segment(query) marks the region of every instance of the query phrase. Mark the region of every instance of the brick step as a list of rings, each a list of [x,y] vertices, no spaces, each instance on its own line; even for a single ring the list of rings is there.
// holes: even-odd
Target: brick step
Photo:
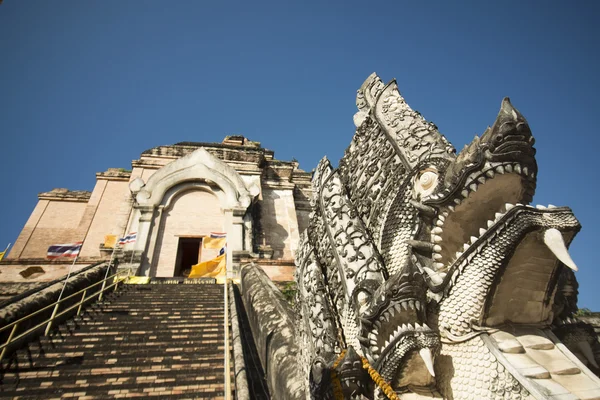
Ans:
[[[214,389],[209,384],[208,389],[204,389],[206,385],[197,386],[193,389],[185,390],[153,392],[128,391],[124,393],[117,394],[99,393],[101,394],[91,393],[91,394],[84,391],[74,391],[66,393],[60,392],[57,394],[51,391],[37,395],[30,396],[21,394],[25,392],[10,392],[5,396],[0,391],[0,399],[23,400],[57,399],[66,398],[71,398],[81,400],[97,400],[129,398],[160,399],[207,399],[224,400],[224,393],[222,389]],[[203,390],[203,392],[195,392],[198,390]],[[206,392],[205,390],[211,390],[210,392]]]
[[[140,365],[161,364],[184,363],[193,363],[218,360],[223,352],[207,351],[200,353],[191,351],[184,353],[170,354],[158,353],[154,356],[137,352],[129,352],[125,354],[118,352],[113,354],[99,352],[91,354],[86,354],[83,352],[46,352],[40,356],[39,354],[32,356],[25,352],[20,352],[15,357],[10,359],[11,369],[21,371],[33,368],[61,367],[67,368],[72,365],[77,366],[84,365],[88,366],[113,364],[120,365]]]
[[[219,341],[219,335],[216,334],[212,336],[207,335],[200,339],[194,338],[146,338],[142,341],[140,338],[124,337],[105,338],[104,340],[95,340],[95,338],[80,339],[76,338],[69,338],[57,340],[40,342],[46,347],[61,348],[67,348],[78,345],[88,348],[95,348],[120,346],[139,347],[163,347],[167,348],[176,347],[191,346],[198,347],[215,345],[214,341]]]
[[[103,319],[102,316],[85,316],[81,319],[85,322],[89,321],[92,322],[99,322],[110,323],[116,321],[136,323],[143,323],[149,320],[148,325],[154,324],[156,325],[170,323],[197,323],[201,321],[207,320],[212,322],[223,321],[223,315],[215,315],[210,318],[203,315],[192,316],[185,318],[180,317],[178,318],[158,318],[150,316],[126,316],[106,315]]]
[[[120,350],[124,350],[132,348],[141,351],[147,351],[156,352],[160,350],[167,354],[177,351],[179,352],[186,348],[192,348],[198,351],[211,349],[220,350],[224,348],[223,342],[214,343],[210,343],[198,341],[170,341],[146,342],[141,344],[137,342],[119,341],[111,343],[105,342],[106,343],[91,342],[83,343],[75,341],[71,342],[58,344],[53,350],[55,351],[65,351],[72,352],[84,350],[87,351],[109,351],[117,346]]]
[[[15,353],[7,360],[2,361],[4,365],[12,365],[16,362],[29,364],[38,360],[53,360],[57,362],[61,360],[72,359],[83,356],[85,360],[95,358],[106,360],[115,358],[122,359],[136,358],[141,360],[145,358],[150,360],[159,358],[170,359],[176,359],[180,356],[182,360],[195,358],[200,359],[212,359],[222,357],[224,345],[215,346],[214,343],[211,347],[199,348],[191,346],[180,351],[176,352],[168,352],[161,348],[156,348],[144,345],[142,349],[134,347],[120,348],[100,348],[92,349],[60,348],[32,348],[27,350],[23,349]]]
[[[158,331],[164,331],[175,330],[180,331],[186,329],[193,331],[208,329],[212,331],[220,327],[222,330],[223,324],[223,320],[192,319],[186,320],[172,320],[162,321],[158,323],[152,320],[145,320],[141,319],[136,321],[129,321],[120,325],[115,321],[101,321],[97,323],[90,322],[76,326],[58,326],[52,331],[51,335],[67,335],[77,332],[91,332],[95,331],[102,332],[107,332],[114,331],[126,333],[129,331],[140,331],[152,329]]]
[[[113,296],[138,294],[142,297],[146,297],[154,293],[161,297],[165,297],[165,295],[175,293],[179,295],[219,295],[223,296],[223,288],[200,288],[203,290],[194,290],[186,289],[179,287],[175,287],[171,290],[170,288],[158,290],[151,288],[148,290],[134,290],[126,288],[110,294]]]
[[[78,318],[78,320],[85,321],[113,321],[117,319],[125,322],[130,321],[144,321],[150,318],[154,321],[163,321],[161,322],[185,319],[196,320],[202,319],[211,320],[223,320],[223,313],[205,314],[199,313],[195,314],[181,315],[151,315],[141,313],[137,314],[126,314],[104,313],[90,314],[86,313]]]
[[[67,328],[61,327],[48,338],[54,338],[63,339],[68,336],[77,337],[101,337],[106,336],[110,337],[119,336],[133,336],[138,337],[141,335],[148,335],[158,337],[171,337],[174,335],[180,336],[185,335],[200,338],[202,334],[222,332],[222,324],[210,324],[196,324],[195,326],[178,329],[177,328],[169,329],[157,327],[145,327],[138,325],[133,330],[125,331],[102,326],[101,329],[92,327],[72,328]]]
[[[169,296],[173,296],[175,294],[182,299],[198,297],[213,298],[224,298],[222,290],[215,291],[187,292],[186,291],[162,292],[148,290],[146,291],[140,291],[136,292],[132,291],[122,292],[110,293],[103,297],[103,299],[136,299],[149,298],[153,297],[157,299],[164,299],[169,300]]]
[[[71,393],[80,399],[98,399],[134,397],[126,394],[140,393],[143,397],[158,398],[198,398],[214,398],[218,396],[224,396],[224,387],[222,375],[212,379],[200,379],[196,377],[192,379],[185,379],[181,376],[159,379],[151,379],[136,381],[118,381],[107,383],[80,383],[86,379],[80,379],[71,383],[43,380],[27,382],[32,385],[27,387],[19,386],[11,390],[0,391],[0,398],[19,398],[34,399],[67,397]]]
[[[188,308],[172,309],[167,308],[163,309],[155,309],[145,310],[138,308],[127,307],[119,309],[113,308],[108,308],[87,310],[85,314],[121,314],[121,316],[134,316],[138,315],[157,316],[188,316],[195,315],[208,316],[212,314],[222,312],[222,309],[217,308],[211,309],[190,309]]]
[[[223,327],[223,321],[215,321],[197,320],[193,322],[169,323],[174,320],[170,320],[168,324],[166,323],[158,324],[140,322],[120,325],[126,329],[121,328],[115,324],[105,325],[107,324],[99,325],[60,326],[49,335],[52,337],[56,336],[60,337],[70,335],[74,336],[98,333],[98,335],[125,334],[135,331],[134,335],[140,334],[140,332],[149,331],[162,334],[166,332],[170,332],[178,334],[192,333],[196,333],[203,330],[209,330],[211,333]]]
[[[139,336],[132,335],[126,332],[118,335],[103,335],[69,336],[46,338],[41,338],[40,341],[43,345],[56,346],[73,343],[79,343],[83,345],[91,343],[110,343],[117,344],[114,342],[136,342],[142,345],[149,343],[158,343],[162,342],[175,344],[184,343],[201,343],[218,339],[222,337],[224,333],[217,331],[207,333],[203,332],[193,335],[170,335],[165,334],[160,336],[151,333],[137,335]]]
[[[79,366],[74,365],[67,368],[64,366],[52,368],[43,368],[5,372],[2,378],[3,386],[21,383],[25,384],[27,380],[43,379],[57,381],[73,381],[76,379],[85,379],[89,380],[95,377],[98,380],[105,381],[107,377],[118,378],[124,378],[129,377],[138,378],[145,375],[153,376],[158,375],[163,377],[175,374],[180,374],[184,375],[194,372],[202,372],[202,376],[209,376],[223,373],[223,361],[215,360],[210,362],[206,361],[193,363],[177,363],[166,365],[102,365],[97,367]]]

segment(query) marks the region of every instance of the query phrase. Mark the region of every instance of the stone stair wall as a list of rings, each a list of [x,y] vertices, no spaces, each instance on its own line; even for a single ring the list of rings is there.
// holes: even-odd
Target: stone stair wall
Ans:
[[[214,284],[149,284],[145,285],[127,285],[90,307],[80,316],[61,325],[48,336],[43,336],[19,350],[2,362],[2,374],[0,384],[0,398],[31,399],[65,398],[94,399],[143,397],[150,398],[224,398],[224,369],[223,286]]]
[[[514,369],[511,373],[521,380],[541,398],[561,400],[600,400],[599,379],[583,366],[579,360],[566,349],[550,331],[529,327],[515,326],[496,331],[490,335],[492,346],[500,350],[498,356],[506,360],[505,365]]]

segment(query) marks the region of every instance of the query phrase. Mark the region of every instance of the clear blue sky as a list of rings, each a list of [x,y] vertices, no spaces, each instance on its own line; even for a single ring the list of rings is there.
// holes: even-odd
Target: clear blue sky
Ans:
[[[580,306],[600,310],[600,270],[596,257],[600,238],[598,197],[600,180],[598,127],[600,55],[600,1],[506,1],[502,2],[394,1],[387,2],[317,1],[287,2],[131,1],[5,1],[0,6],[0,132],[2,136],[0,216],[0,246],[14,242],[37,201],[37,193],[61,186],[74,190],[92,190],[96,173],[111,167],[129,167],[145,148],[182,141],[220,141],[226,134],[242,134],[275,151],[277,159],[298,159],[303,169],[310,171],[323,155],[338,161],[354,132],[355,92],[366,77],[375,70],[385,81],[395,78],[410,105],[438,126],[458,149],[493,122],[503,97],[508,95],[529,121],[537,141],[539,174],[535,203],[571,206],[584,227],[572,245],[572,256],[579,266]]]

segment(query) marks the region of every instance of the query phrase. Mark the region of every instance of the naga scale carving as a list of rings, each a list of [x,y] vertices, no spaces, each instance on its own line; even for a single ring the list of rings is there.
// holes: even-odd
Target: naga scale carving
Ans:
[[[533,137],[525,119],[505,98],[495,123],[458,153],[438,130],[407,105],[393,81],[385,86],[374,73],[364,82],[357,95],[356,134],[336,170],[324,157],[314,173],[313,213],[297,254],[297,340],[307,391],[313,399],[348,398],[384,399],[429,397],[454,399],[531,398],[597,398],[600,394],[600,382],[593,372],[598,372],[598,342],[589,327],[572,319],[576,306],[577,286],[572,270],[577,270],[566,249],[581,226],[568,207],[529,207],[535,190],[537,169]]]

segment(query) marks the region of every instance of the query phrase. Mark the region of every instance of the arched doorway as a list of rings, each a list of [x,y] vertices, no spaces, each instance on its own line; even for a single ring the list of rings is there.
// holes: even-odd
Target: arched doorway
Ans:
[[[179,242],[180,238],[196,239],[195,245],[193,240],[182,241],[182,246],[187,246],[186,254],[192,252],[202,235],[208,235],[211,231],[224,232],[227,237],[227,263],[229,272],[236,273],[237,265],[233,263],[233,252],[247,250],[244,235],[245,229],[252,230],[252,222],[244,220],[253,197],[259,195],[260,189],[255,183],[248,188],[242,178],[232,167],[210,154],[203,147],[162,167],[149,177],[147,183],[136,179],[130,183],[130,189],[136,196],[128,231],[139,233],[133,252],[140,254],[141,261],[138,273],[145,276],[171,277],[176,272]]]
[[[218,198],[214,193],[194,188],[177,193],[164,208],[159,222],[157,240],[155,248],[155,263],[151,275],[161,277],[183,276],[186,271],[194,264],[214,257],[214,252],[209,249],[202,251],[202,238],[213,232],[222,232],[224,225],[224,215]]]

